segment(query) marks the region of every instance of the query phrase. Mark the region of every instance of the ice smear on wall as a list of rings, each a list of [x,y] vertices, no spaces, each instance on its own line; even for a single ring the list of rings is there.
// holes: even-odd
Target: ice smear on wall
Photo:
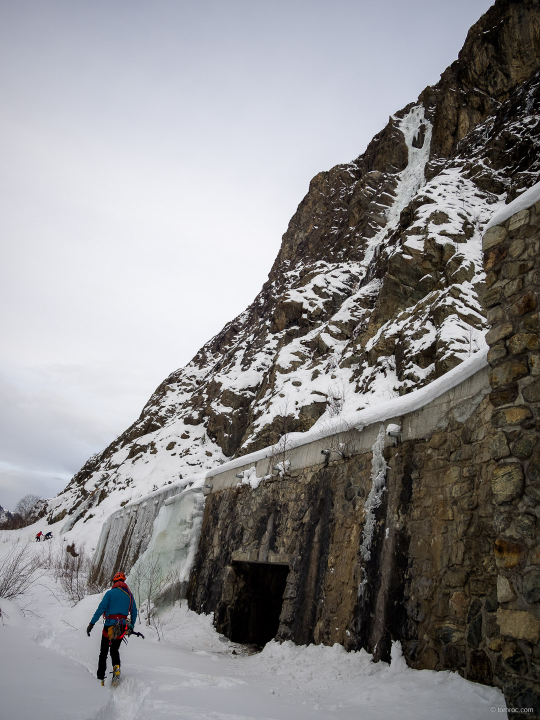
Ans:
[[[364,506],[366,514],[363,531],[363,537],[360,552],[364,561],[369,561],[371,557],[371,550],[376,521],[375,511],[381,505],[383,492],[386,490],[386,482],[387,466],[383,454],[386,434],[384,426],[382,423],[377,438],[372,448],[372,468],[371,477],[372,485]],[[358,592],[358,596],[362,597],[367,580],[365,573],[359,585]]]
[[[182,585],[187,582],[196,551],[201,530],[204,504],[204,499],[200,487],[192,487],[165,500],[153,525],[152,535],[146,549],[135,562],[128,577],[128,582],[135,577],[140,577],[138,594],[139,600],[144,601],[148,598],[150,581],[147,575],[148,569],[152,569],[154,584],[159,583],[161,592],[177,582],[182,592]]]
[[[153,535],[153,527],[161,509],[171,498],[181,496],[187,483],[190,490],[201,492],[204,479],[201,475],[188,478],[160,489],[145,496],[136,502],[129,503],[108,517],[102,528],[93,558],[94,563],[99,569],[99,575],[101,579],[109,578],[114,570],[120,569],[128,573],[139,556],[146,550]],[[120,561],[122,565],[121,569],[116,566]]]
[[[384,425],[381,425],[377,438],[372,448],[372,470],[371,474],[372,486],[365,503],[366,517],[363,533],[363,539],[361,547],[361,555],[366,562],[371,558],[371,548],[375,523],[375,511],[380,505],[382,501],[382,495],[385,489],[387,465],[383,455],[385,440],[385,432]]]

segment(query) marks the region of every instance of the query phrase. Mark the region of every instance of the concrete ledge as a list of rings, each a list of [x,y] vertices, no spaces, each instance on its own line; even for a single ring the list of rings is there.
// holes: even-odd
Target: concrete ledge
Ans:
[[[250,552],[238,550],[233,552],[231,556],[231,562],[244,562],[262,564],[270,564],[275,565],[290,566],[292,559],[290,555],[270,552],[269,551],[267,559],[263,560],[259,559],[259,552],[257,551]]]
[[[257,460],[246,457],[246,463],[220,471],[219,467],[207,474],[204,494],[242,485],[242,479],[237,476],[255,466],[257,479],[274,475],[277,481],[279,477],[273,467],[285,460],[289,462],[288,475],[305,468],[324,465],[328,456],[330,461],[338,459],[343,451],[349,457],[370,451],[377,437],[381,424],[377,422],[362,429],[353,428],[347,431],[329,435],[297,447],[287,449]],[[402,416],[391,417],[383,421],[384,425],[395,424],[402,428],[401,440],[404,441],[428,437],[436,430],[445,428],[452,417],[461,422],[469,417],[481,401],[490,391],[487,366],[437,397],[420,409]],[[386,437],[386,446],[396,443],[392,437]],[[331,453],[326,456],[322,451]]]

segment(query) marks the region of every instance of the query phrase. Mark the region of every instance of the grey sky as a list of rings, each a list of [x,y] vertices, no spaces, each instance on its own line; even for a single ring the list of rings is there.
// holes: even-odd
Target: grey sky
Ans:
[[[26,492],[54,495],[93,452],[102,448],[135,419],[153,390],[169,372],[186,363],[204,342],[249,304],[264,282],[289,221],[315,173],[358,156],[392,113],[411,101],[455,59],[469,28],[492,3],[484,0],[378,0],[259,0],[182,1],[19,0],[0,3],[0,273],[2,353],[0,359],[0,505],[10,507]]]

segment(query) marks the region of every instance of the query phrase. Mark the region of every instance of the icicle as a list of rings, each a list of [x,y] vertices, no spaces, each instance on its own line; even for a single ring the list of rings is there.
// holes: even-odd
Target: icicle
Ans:
[[[372,470],[371,474],[372,486],[365,503],[366,516],[364,525],[362,542],[360,550],[362,558],[366,562],[370,560],[371,556],[371,549],[376,520],[375,511],[380,505],[382,501],[382,496],[385,489],[387,466],[383,455],[386,432],[384,426],[382,423],[377,438],[372,448]],[[359,598],[362,594],[366,583],[365,575],[359,586],[358,593]]]

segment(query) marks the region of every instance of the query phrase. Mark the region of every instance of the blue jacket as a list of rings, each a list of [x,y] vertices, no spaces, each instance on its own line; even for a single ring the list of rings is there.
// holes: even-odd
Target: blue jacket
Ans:
[[[90,622],[95,625],[101,615],[105,615],[105,626],[114,625],[116,620],[107,617],[111,615],[131,615],[131,624],[134,626],[137,616],[137,609],[135,601],[131,592],[125,583],[121,584],[125,587],[116,586],[106,592]]]

